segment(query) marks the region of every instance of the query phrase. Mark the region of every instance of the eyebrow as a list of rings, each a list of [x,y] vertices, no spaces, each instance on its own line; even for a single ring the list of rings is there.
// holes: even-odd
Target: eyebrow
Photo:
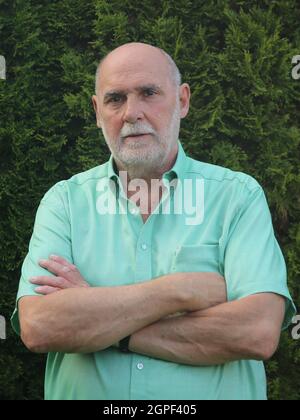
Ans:
[[[126,96],[129,92],[129,90],[111,90],[113,91],[108,91],[104,96],[104,101],[106,101],[116,96]],[[154,84],[147,84],[145,85],[139,86],[134,89],[134,91],[136,91],[140,93],[146,90],[151,89],[160,93],[162,93],[162,89],[158,85]]]

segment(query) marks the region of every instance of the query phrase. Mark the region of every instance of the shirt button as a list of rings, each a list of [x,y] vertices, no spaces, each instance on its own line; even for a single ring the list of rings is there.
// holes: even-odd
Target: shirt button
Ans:
[[[144,367],[143,363],[138,363],[137,366],[138,369],[141,370],[144,368]]]
[[[145,250],[147,249],[147,245],[145,243],[141,245],[141,247],[144,251]]]
[[[138,213],[138,209],[134,208],[131,208],[131,213],[132,215],[136,215]]]

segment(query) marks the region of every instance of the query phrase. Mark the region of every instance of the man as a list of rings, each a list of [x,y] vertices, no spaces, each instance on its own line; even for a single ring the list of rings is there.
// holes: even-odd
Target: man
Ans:
[[[129,43],[109,53],[98,66],[93,103],[97,120],[112,154],[108,162],[57,184],[46,193],[38,210],[28,254],[23,265],[16,310],[11,321],[26,345],[32,352],[49,352],[46,372],[45,399],[266,399],[266,380],[262,361],[271,357],[277,348],[281,329],[288,325],[294,313],[294,307],[286,285],[286,271],[283,257],[274,235],[271,218],[263,191],[256,181],[248,175],[194,160],[186,156],[178,139],[180,122],[188,113],[190,96],[189,85],[181,83],[179,72],[173,60],[160,49],[141,43]],[[185,204],[191,200],[197,201],[195,211]]]

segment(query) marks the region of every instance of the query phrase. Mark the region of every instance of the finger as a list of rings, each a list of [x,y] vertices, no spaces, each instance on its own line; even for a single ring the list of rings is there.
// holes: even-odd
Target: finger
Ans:
[[[67,260],[62,257],[57,255],[51,254],[49,257],[49,259],[54,261],[62,265],[71,269],[72,270],[76,269],[76,267],[75,265],[71,263]]]
[[[49,257],[50,260],[57,262],[57,263],[62,265],[62,276],[66,278],[71,283],[75,286],[78,286],[78,274],[81,279],[81,276],[76,266],[67,260],[60,256],[53,254],[52,253]],[[76,276],[73,275],[76,274]]]
[[[69,288],[74,286],[66,279],[62,277],[50,276],[38,276],[30,278],[30,283],[35,284],[42,286],[50,286],[56,288],[64,289]]]
[[[58,276],[63,277],[72,282],[72,280],[70,274],[73,274],[76,270],[73,268],[69,266],[63,265],[60,263],[56,261],[48,259],[49,260],[41,259],[43,260],[39,260],[39,265],[47,270],[52,273]],[[75,269],[77,269],[76,268],[74,265]]]
[[[60,273],[62,269],[62,265],[56,262],[50,260],[44,259],[40,259],[38,262],[39,265],[55,275],[59,275],[59,271]]]
[[[52,294],[53,293],[58,292],[62,289],[49,286],[42,286],[35,288],[35,292],[39,294],[46,295]]]

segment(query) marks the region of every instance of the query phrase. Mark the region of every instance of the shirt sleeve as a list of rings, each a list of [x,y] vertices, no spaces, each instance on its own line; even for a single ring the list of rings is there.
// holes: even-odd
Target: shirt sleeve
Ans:
[[[274,233],[271,216],[264,192],[260,186],[247,194],[248,196],[234,218],[230,228],[225,250],[224,263],[224,273],[226,281],[228,297],[229,301],[236,300],[254,294],[267,292],[276,293],[286,298],[286,309],[283,329],[287,328],[296,312],[296,310],[291,298],[287,285],[287,274],[284,258]]]
[[[47,259],[52,254],[59,255],[73,263],[70,235],[70,225],[66,210],[60,191],[63,184],[59,182],[47,192],[41,201],[37,211],[32,236],[29,245],[29,249],[26,257],[22,265],[21,274],[17,296],[15,309],[11,318],[12,326],[16,333],[20,335],[20,330],[18,312],[18,302],[21,297],[26,296],[42,296],[35,292],[36,285],[31,284],[29,280],[32,276],[49,275],[55,276],[45,269],[39,266],[38,261],[41,259]]]

